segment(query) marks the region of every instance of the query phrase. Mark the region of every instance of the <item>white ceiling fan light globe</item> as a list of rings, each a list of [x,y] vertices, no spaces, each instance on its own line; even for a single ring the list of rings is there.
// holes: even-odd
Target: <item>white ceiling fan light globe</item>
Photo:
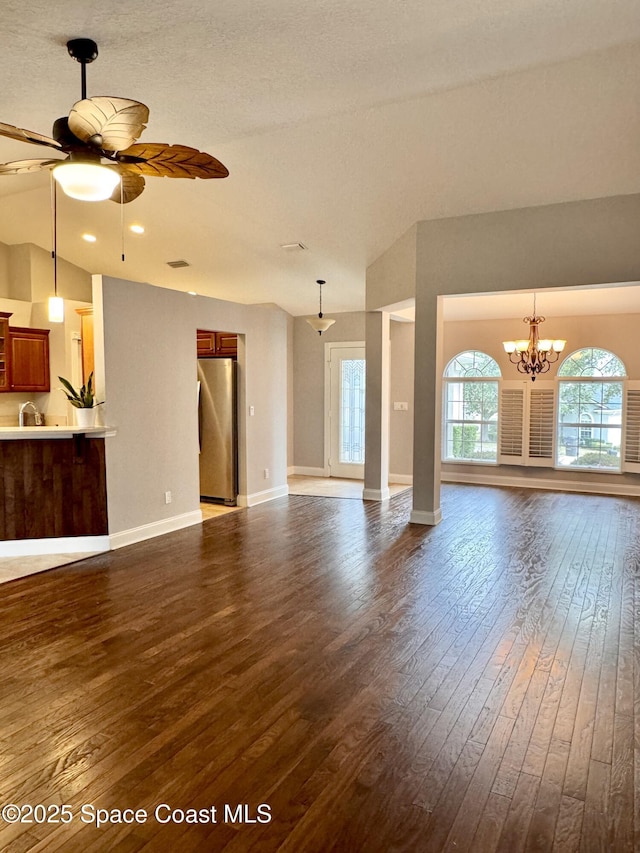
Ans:
[[[116,170],[98,163],[86,163],[69,161],[54,167],[53,176],[67,196],[82,201],[100,201],[109,199],[120,182],[120,176]]]

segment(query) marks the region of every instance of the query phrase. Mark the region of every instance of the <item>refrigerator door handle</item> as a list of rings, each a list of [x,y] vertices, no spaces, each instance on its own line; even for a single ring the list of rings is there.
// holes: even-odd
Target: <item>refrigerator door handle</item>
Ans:
[[[197,402],[198,424],[198,451],[200,455],[202,448],[202,418],[201,395],[201,381],[197,379]]]

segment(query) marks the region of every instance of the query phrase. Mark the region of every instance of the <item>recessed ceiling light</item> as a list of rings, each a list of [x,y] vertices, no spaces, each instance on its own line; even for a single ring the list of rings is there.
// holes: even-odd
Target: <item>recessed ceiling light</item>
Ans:
[[[197,296],[197,292],[193,291],[187,291],[188,295],[193,296]]]
[[[87,242],[91,243],[95,243],[97,241],[97,237],[94,235],[89,233],[85,233],[82,235],[82,239]]]
[[[132,224],[130,227],[130,231],[136,234],[143,234],[145,230],[143,226],[139,224]]]

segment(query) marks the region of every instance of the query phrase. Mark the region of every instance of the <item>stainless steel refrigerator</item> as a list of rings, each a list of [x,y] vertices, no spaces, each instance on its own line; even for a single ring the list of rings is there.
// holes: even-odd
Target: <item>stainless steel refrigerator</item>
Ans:
[[[237,426],[236,379],[237,365],[235,360],[228,358],[198,359],[198,388],[200,453],[199,457],[201,498],[205,501],[222,502],[227,505],[237,505]]]

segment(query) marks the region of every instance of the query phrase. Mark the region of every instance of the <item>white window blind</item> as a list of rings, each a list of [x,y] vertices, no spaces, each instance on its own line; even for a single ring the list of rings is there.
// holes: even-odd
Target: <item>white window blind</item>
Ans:
[[[623,470],[640,473],[640,381],[627,382],[625,399],[626,419],[624,447]]]
[[[524,421],[525,383],[521,381],[502,380],[500,391],[499,427],[499,462],[503,464],[512,464],[517,465],[524,464],[524,436],[523,429]]]
[[[555,419],[555,387],[553,382],[538,382],[532,383],[529,389],[529,421],[528,444],[528,465],[548,466],[553,465],[554,453]]]

